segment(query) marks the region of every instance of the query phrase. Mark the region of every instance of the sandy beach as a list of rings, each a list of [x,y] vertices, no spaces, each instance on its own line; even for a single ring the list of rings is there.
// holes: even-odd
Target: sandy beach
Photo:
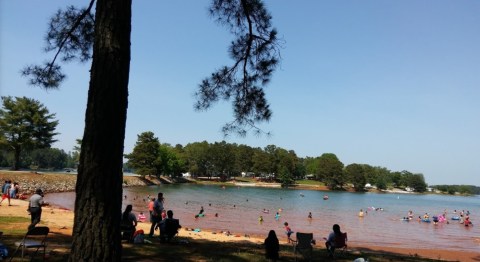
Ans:
[[[417,255],[423,257],[452,261],[480,261],[480,252],[466,252],[429,249],[410,249],[377,246],[349,245],[349,252],[361,251],[388,252],[409,255]],[[57,233],[71,235],[72,233],[74,213],[70,210],[61,209],[51,206],[44,206],[42,214],[42,219],[39,225],[46,225],[50,227],[52,233]],[[188,225],[180,224],[184,227],[179,231],[179,237],[188,237],[194,239],[207,239],[212,241],[227,242],[238,242],[247,241],[259,244],[263,242],[263,238],[252,236],[244,236],[232,234],[228,236],[219,232],[211,232],[207,231],[197,232],[186,230],[186,228],[192,228]],[[10,207],[4,202],[0,207],[0,216],[13,216],[30,217],[26,210],[28,202],[23,200],[12,199]],[[147,233],[150,228],[150,223],[139,223],[137,229],[142,229]],[[324,248],[323,243],[317,243],[316,248]],[[477,241],[480,249],[480,237]]]

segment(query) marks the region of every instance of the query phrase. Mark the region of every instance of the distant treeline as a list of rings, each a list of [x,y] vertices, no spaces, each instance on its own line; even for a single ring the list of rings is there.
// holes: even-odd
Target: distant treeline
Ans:
[[[444,193],[453,194],[457,193],[457,192],[461,194],[471,194],[480,195],[480,187],[472,185],[436,185],[431,187],[433,188],[440,191]]]
[[[78,161],[79,151],[68,152],[68,153],[61,149],[55,148],[41,148],[43,149],[26,150],[22,151],[20,156],[18,166],[20,169],[45,170],[60,170],[66,168],[76,168]],[[9,151],[4,150],[0,150],[0,167],[13,167],[15,160],[14,153]]]
[[[393,187],[406,189],[418,192],[426,192],[427,185],[422,174],[417,174],[407,171],[393,172],[384,167],[377,167],[359,163],[344,165],[334,153],[325,153],[319,156],[302,158],[297,156],[294,150],[281,148],[274,145],[269,145],[264,148],[252,147],[246,145],[232,144],[224,141],[211,143],[206,141],[190,143],[184,146],[179,144],[173,146],[169,144],[160,142],[153,132],[145,132],[138,135],[138,139],[132,152],[124,156],[129,160],[124,166],[124,170],[130,170],[143,176],[179,176],[187,172],[194,177],[219,177],[224,180],[230,177],[251,176],[261,180],[281,182],[285,186],[295,183],[295,180],[306,179],[312,179],[325,183],[329,188],[342,190],[352,186],[357,191],[364,191],[367,184],[381,189],[385,189]]]

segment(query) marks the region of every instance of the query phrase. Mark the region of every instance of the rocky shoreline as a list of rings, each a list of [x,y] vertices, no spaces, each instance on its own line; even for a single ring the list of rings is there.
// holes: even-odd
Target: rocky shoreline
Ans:
[[[20,188],[19,192],[28,195],[32,194],[36,188],[40,188],[46,193],[69,192],[75,191],[76,175],[72,174],[65,174],[22,171],[0,171],[0,182],[2,186],[7,179],[18,183]],[[138,186],[144,186],[160,184],[162,183],[156,178],[143,178],[139,176],[123,176],[123,187]]]

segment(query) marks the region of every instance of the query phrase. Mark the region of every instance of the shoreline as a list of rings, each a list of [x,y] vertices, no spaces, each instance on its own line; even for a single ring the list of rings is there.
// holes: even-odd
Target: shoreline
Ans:
[[[16,171],[0,170],[0,182],[2,185],[5,180],[9,179],[13,182],[18,182],[20,186],[20,194],[32,195],[36,188],[41,188],[45,193],[75,192],[76,174],[68,174],[28,171]],[[278,188],[282,187],[280,183],[253,182],[240,182],[235,180],[227,182],[221,182],[186,179],[187,183],[210,184],[217,184],[229,186],[244,187],[255,187]],[[159,185],[163,183],[162,180],[156,177],[146,177],[123,175],[123,187],[146,186]],[[380,190],[372,189],[364,192],[367,193],[406,194],[431,194],[448,195],[446,194],[429,192],[421,193],[406,191],[399,189],[394,189]],[[307,190],[332,191],[327,186],[321,185],[294,184],[288,188],[295,190]],[[467,195],[456,194],[448,196],[471,196]],[[350,189],[347,189],[346,192],[355,192]]]
[[[379,242],[379,245],[362,245],[349,243],[348,252],[352,253],[359,252],[366,252],[382,254],[389,253],[398,254],[407,256],[427,258],[451,261],[477,261],[480,257],[480,253],[471,252],[431,249],[413,249],[382,246]],[[262,244],[265,236],[258,236],[254,235],[248,236],[241,235],[235,232],[231,232],[231,235],[227,235],[220,232],[216,232],[208,230],[203,230],[200,232],[195,232],[190,230],[186,230],[187,228],[192,229],[191,225],[184,225],[180,222],[183,226],[179,231],[178,237],[183,238],[190,238],[193,240],[206,240],[220,242],[230,242],[241,243],[245,241],[256,244]],[[72,210],[58,208],[54,206],[44,206],[40,225],[48,225],[51,229],[51,233],[58,233],[71,236],[73,228],[74,214]],[[0,206],[1,216],[16,216],[28,218],[30,217],[26,210],[28,203],[26,200],[12,199],[12,206],[4,205]],[[150,222],[140,223],[137,225],[137,230],[142,229],[147,233],[150,228]],[[314,247],[316,249],[324,249],[323,241],[319,239]],[[287,244],[285,240],[280,240],[281,244]],[[480,246],[480,238],[478,241]]]

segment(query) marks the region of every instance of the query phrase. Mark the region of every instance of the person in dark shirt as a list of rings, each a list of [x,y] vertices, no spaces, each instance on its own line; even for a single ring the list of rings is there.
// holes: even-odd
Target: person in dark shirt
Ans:
[[[274,230],[270,230],[268,236],[264,241],[265,249],[266,252],[265,255],[266,258],[272,261],[277,261],[279,258],[279,241]]]

